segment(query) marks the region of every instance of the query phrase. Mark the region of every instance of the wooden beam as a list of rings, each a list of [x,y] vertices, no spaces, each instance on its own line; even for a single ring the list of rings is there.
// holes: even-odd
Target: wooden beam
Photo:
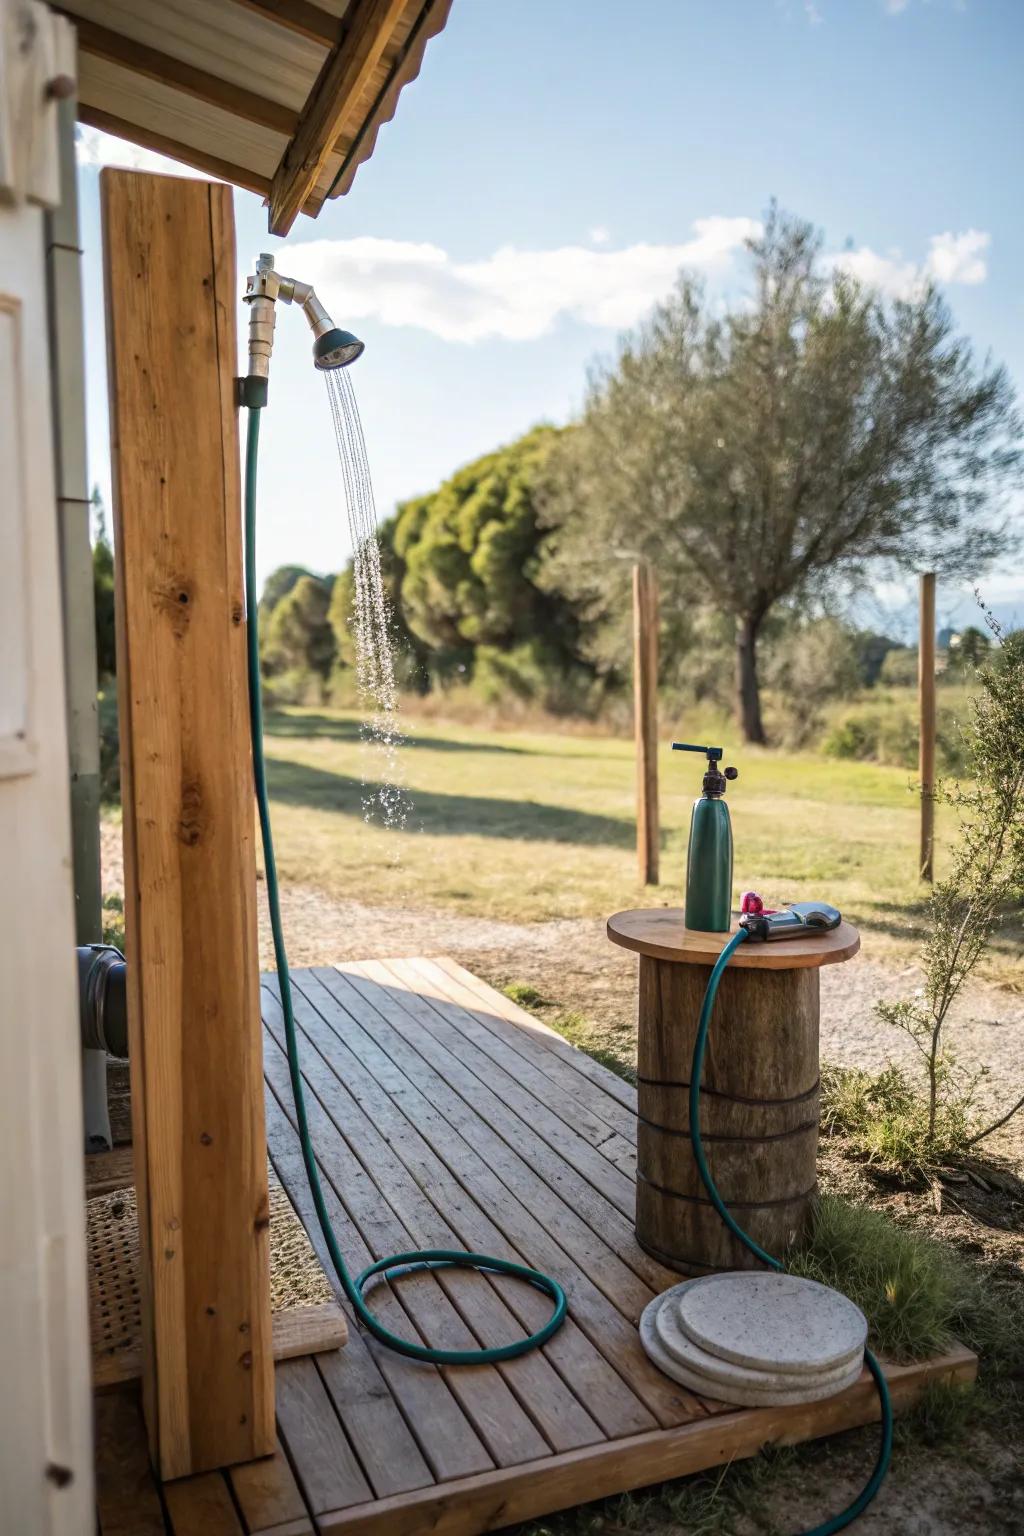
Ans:
[[[633,571],[634,664],[634,723],[636,748],[638,877],[641,885],[658,884],[660,853],[657,755],[658,743],[657,692],[658,668],[658,592],[656,575],[648,564],[636,564]]]
[[[345,32],[346,20],[326,12],[308,0],[234,0],[234,3],[255,11],[306,37],[333,47],[340,42]]]
[[[101,174],[116,548],[116,601],[134,1154],[139,1204],[145,1410],[154,1460],[167,1479],[271,1453],[274,1445],[273,1373],[269,1281],[269,1215],[262,1082],[250,745],[248,729],[238,447],[235,395],[237,287],[231,189],[222,185],[108,169]]]
[[[290,1308],[272,1315],[272,1352],[275,1361],[335,1351],[343,1347],[348,1341],[348,1324],[344,1313],[336,1302],[325,1302]],[[92,1363],[92,1384],[94,1392],[103,1393],[121,1388],[143,1376],[142,1350],[133,1343],[112,1354],[95,1348]]]
[[[522,1523],[562,1509],[757,1455],[768,1444],[793,1445],[877,1420],[879,1413],[876,1387],[866,1370],[857,1384],[822,1402],[797,1407],[732,1410],[705,1416],[669,1430],[655,1430],[554,1455],[522,1465],[513,1465],[317,1515],[317,1527],[322,1536],[465,1536]],[[929,1382],[967,1384],[977,1377],[977,1356],[955,1343],[945,1355],[930,1361],[884,1366],[893,1407],[899,1412],[915,1403]]]
[[[931,883],[934,878],[934,839],[936,724],[936,617],[935,573],[927,573],[920,576],[919,654],[919,770],[921,802],[919,869],[921,879]]]
[[[128,69],[134,73],[172,87],[190,96],[223,109],[238,118],[255,123],[288,136],[293,135],[300,117],[294,109],[266,98],[192,65],[70,12],[64,11],[75,24],[80,48],[85,52]]]
[[[399,20],[406,11],[408,0],[354,0],[343,40],[326,62],[304,108],[299,126],[273,177],[270,198],[270,232],[279,235],[287,234],[303,205],[311,195],[346,120],[358,106]]]
[[[223,181],[235,184],[266,198],[270,195],[270,179],[246,168],[180,142],[148,128],[142,127],[102,110],[80,102],[77,115],[79,121],[191,166]]]

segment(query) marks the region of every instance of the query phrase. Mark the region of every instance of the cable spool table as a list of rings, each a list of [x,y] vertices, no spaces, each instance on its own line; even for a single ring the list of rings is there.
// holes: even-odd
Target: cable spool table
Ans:
[[[701,1132],[708,1164],[722,1198],[751,1236],[770,1253],[779,1254],[805,1229],[816,1187],[819,1099],[819,967],[851,958],[861,946],[857,930],[845,921],[830,934],[768,943],[750,940],[738,948],[722,976],[708,1040],[701,1090]],[[641,1246],[665,1265],[683,1274],[697,1275],[720,1269],[757,1268],[757,1261],[726,1229],[703,1189],[689,1140],[688,1101],[691,1062],[699,1013],[712,966],[730,936],[686,929],[681,909],[627,910],[608,919],[608,938],[639,955],[638,1004],[638,1117],[636,1235]]]

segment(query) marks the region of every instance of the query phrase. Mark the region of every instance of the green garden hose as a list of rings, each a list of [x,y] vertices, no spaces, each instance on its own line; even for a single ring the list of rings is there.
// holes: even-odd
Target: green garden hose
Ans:
[[[280,909],[280,896],[269,809],[263,741],[263,717],[259,662],[258,606],[255,568],[257,471],[260,407],[249,405],[245,473],[245,573],[249,701],[255,787],[264,856],[265,877],[297,1127],[305,1170],[324,1241],[343,1289],[359,1321],[379,1342],[405,1356],[441,1365],[485,1364],[513,1359],[547,1342],[563,1323],[567,1309],[565,1294],[558,1282],[535,1269],[495,1257],[457,1250],[439,1249],[416,1250],[382,1258],[353,1277],[346,1266],[329,1217],[309,1131],[293,1007],[290,975]],[[520,1278],[551,1298],[555,1306],[549,1321],[537,1332],[507,1345],[471,1350],[443,1350],[415,1343],[391,1332],[380,1323],[363,1298],[364,1287],[376,1275],[386,1280],[402,1272],[464,1268]],[[759,1260],[777,1272],[785,1267],[741,1229],[720,1197],[707,1165],[699,1128],[701,1074],[710,1020],[721,975],[738,945],[749,937],[743,928],[726,945],[713,968],[701,1010],[693,1056],[689,1101],[691,1140],[698,1171],[712,1204],[729,1230]],[[882,1443],[872,1475],[859,1497],[845,1510],[805,1536],[833,1536],[859,1516],[876,1494],[888,1469],[892,1445],[892,1409],[885,1378],[873,1354],[865,1349],[865,1360],[876,1384],[881,1405]]]
[[[759,1246],[738,1224],[719,1194],[707,1164],[700,1132],[700,1088],[705,1050],[712,1013],[721,977],[734,952],[749,936],[745,928],[740,928],[723,949],[712,970],[704,996],[693,1051],[689,1091],[689,1119],[691,1143],[699,1174],[711,1202],[729,1231],[759,1260],[774,1271],[784,1272],[786,1266]],[[877,1459],[870,1478],[858,1497],[842,1512],[807,1532],[804,1536],[832,1536],[852,1523],[864,1510],[876,1495],[886,1475],[891,1458],[893,1431],[893,1419],[891,1401],[885,1377],[877,1360],[870,1350],[865,1349],[865,1361],[876,1385],[881,1409],[881,1443]]]
[[[546,1342],[561,1326],[568,1310],[564,1293],[557,1281],[532,1268],[495,1257],[457,1250],[437,1249],[417,1250],[382,1258],[353,1277],[348,1271],[329,1217],[309,1130],[299,1057],[289,969],[281,917],[279,887],[270,818],[263,744],[263,721],[259,658],[258,609],[255,558],[257,463],[261,408],[250,405],[248,412],[245,475],[245,573],[249,702],[254,776],[265,865],[265,879],[285,1031],[288,1063],[303,1161],[321,1231],[339,1280],[359,1321],[380,1343],[410,1358],[441,1365],[489,1364],[513,1359]],[[521,1278],[550,1297],[554,1303],[553,1315],[539,1331],[512,1343],[496,1347],[461,1350],[431,1348],[403,1338],[384,1327],[366,1304],[362,1290],[375,1275],[387,1279],[401,1272],[463,1268]]]

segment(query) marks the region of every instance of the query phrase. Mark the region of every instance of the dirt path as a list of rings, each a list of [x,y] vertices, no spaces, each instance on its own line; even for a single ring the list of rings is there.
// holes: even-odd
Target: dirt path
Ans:
[[[289,955],[293,965],[327,964],[347,959],[448,954],[492,984],[524,983],[535,989],[554,1012],[580,1014],[582,1033],[599,1035],[625,1060],[633,1059],[635,1030],[634,956],[607,942],[603,920],[571,920],[521,924],[467,917],[427,906],[396,909],[337,899],[310,885],[286,885],[282,901]],[[877,1020],[875,1002],[912,994],[921,981],[917,967],[872,957],[870,935],[853,963],[821,969],[821,1053],[824,1060],[875,1071],[893,1060],[913,1067],[917,1050],[909,1038]],[[1024,997],[978,981],[969,987],[952,1012],[949,1035],[961,1060],[986,1071],[979,1099],[986,1112],[1005,1106],[1022,1091],[1024,1076]],[[124,894],[119,825],[103,824],[103,863],[106,891]],[[273,956],[263,882],[259,886],[260,955],[264,968],[273,968]],[[1014,1131],[1018,1146],[1024,1133]]]
[[[634,1039],[635,958],[607,941],[603,920],[573,920],[523,924],[468,918],[428,907],[394,910],[334,899],[311,887],[289,886],[282,895],[290,958],[297,966],[376,956],[448,954],[498,987],[514,981],[532,986],[554,1009],[581,1013],[589,1027],[623,1044]],[[917,1050],[908,1037],[877,1020],[875,1002],[913,994],[921,979],[916,966],[871,959],[870,936],[856,962],[821,969],[822,1059],[875,1071],[893,1060],[913,1067]],[[1019,1094],[1024,1076],[1024,998],[980,982],[974,983],[952,1011],[950,1033],[963,1060],[987,1070],[981,1093],[984,1107],[996,1107]],[[260,938],[262,964],[273,965],[268,920],[261,885]]]

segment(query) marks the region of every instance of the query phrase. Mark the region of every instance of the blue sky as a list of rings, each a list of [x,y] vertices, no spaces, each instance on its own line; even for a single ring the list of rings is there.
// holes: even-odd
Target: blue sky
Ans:
[[[287,243],[266,236],[266,211],[253,194],[235,192],[240,274],[262,249],[276,250],[280,269],[313,279],[338,323],[356,329],[368,345],[354,375],[382,514],[403,497],[431,489],[458,465],[542,420],[566,421],[582,400],[587,364],[666,291],[682,261],[703,272],[712,292],[726,299],[743,293],[742,239],[771,197],[823,228],[827,253],[892,291],[905,291],[927,273],[940,279],[962,330],[1004,362],[1024,392],[1024,203],[1019,194],[1024,6],[1019,0],[629,0],[455,0],[451,18],[348,196],[328,205],[316,222],[300,217]],[[261,442],[261,571],[288,560],[336,570],[348,555],[344,513],[323,382],[310,366],[308,331],[298,314],[279,317],[268,413]],[[99,163],[158,163],[88,130],[80,147],[87,323],[90,473],[109,497],[97,179]],[[1019,566],[985,578],[984,590],[1002,616],[1024,622],[1024,579]],[[947,583],[938,601],[940,618],[972,617],[971,601]],[[892,626],[907,622],[909,611],[896,591],[887,595]]]

